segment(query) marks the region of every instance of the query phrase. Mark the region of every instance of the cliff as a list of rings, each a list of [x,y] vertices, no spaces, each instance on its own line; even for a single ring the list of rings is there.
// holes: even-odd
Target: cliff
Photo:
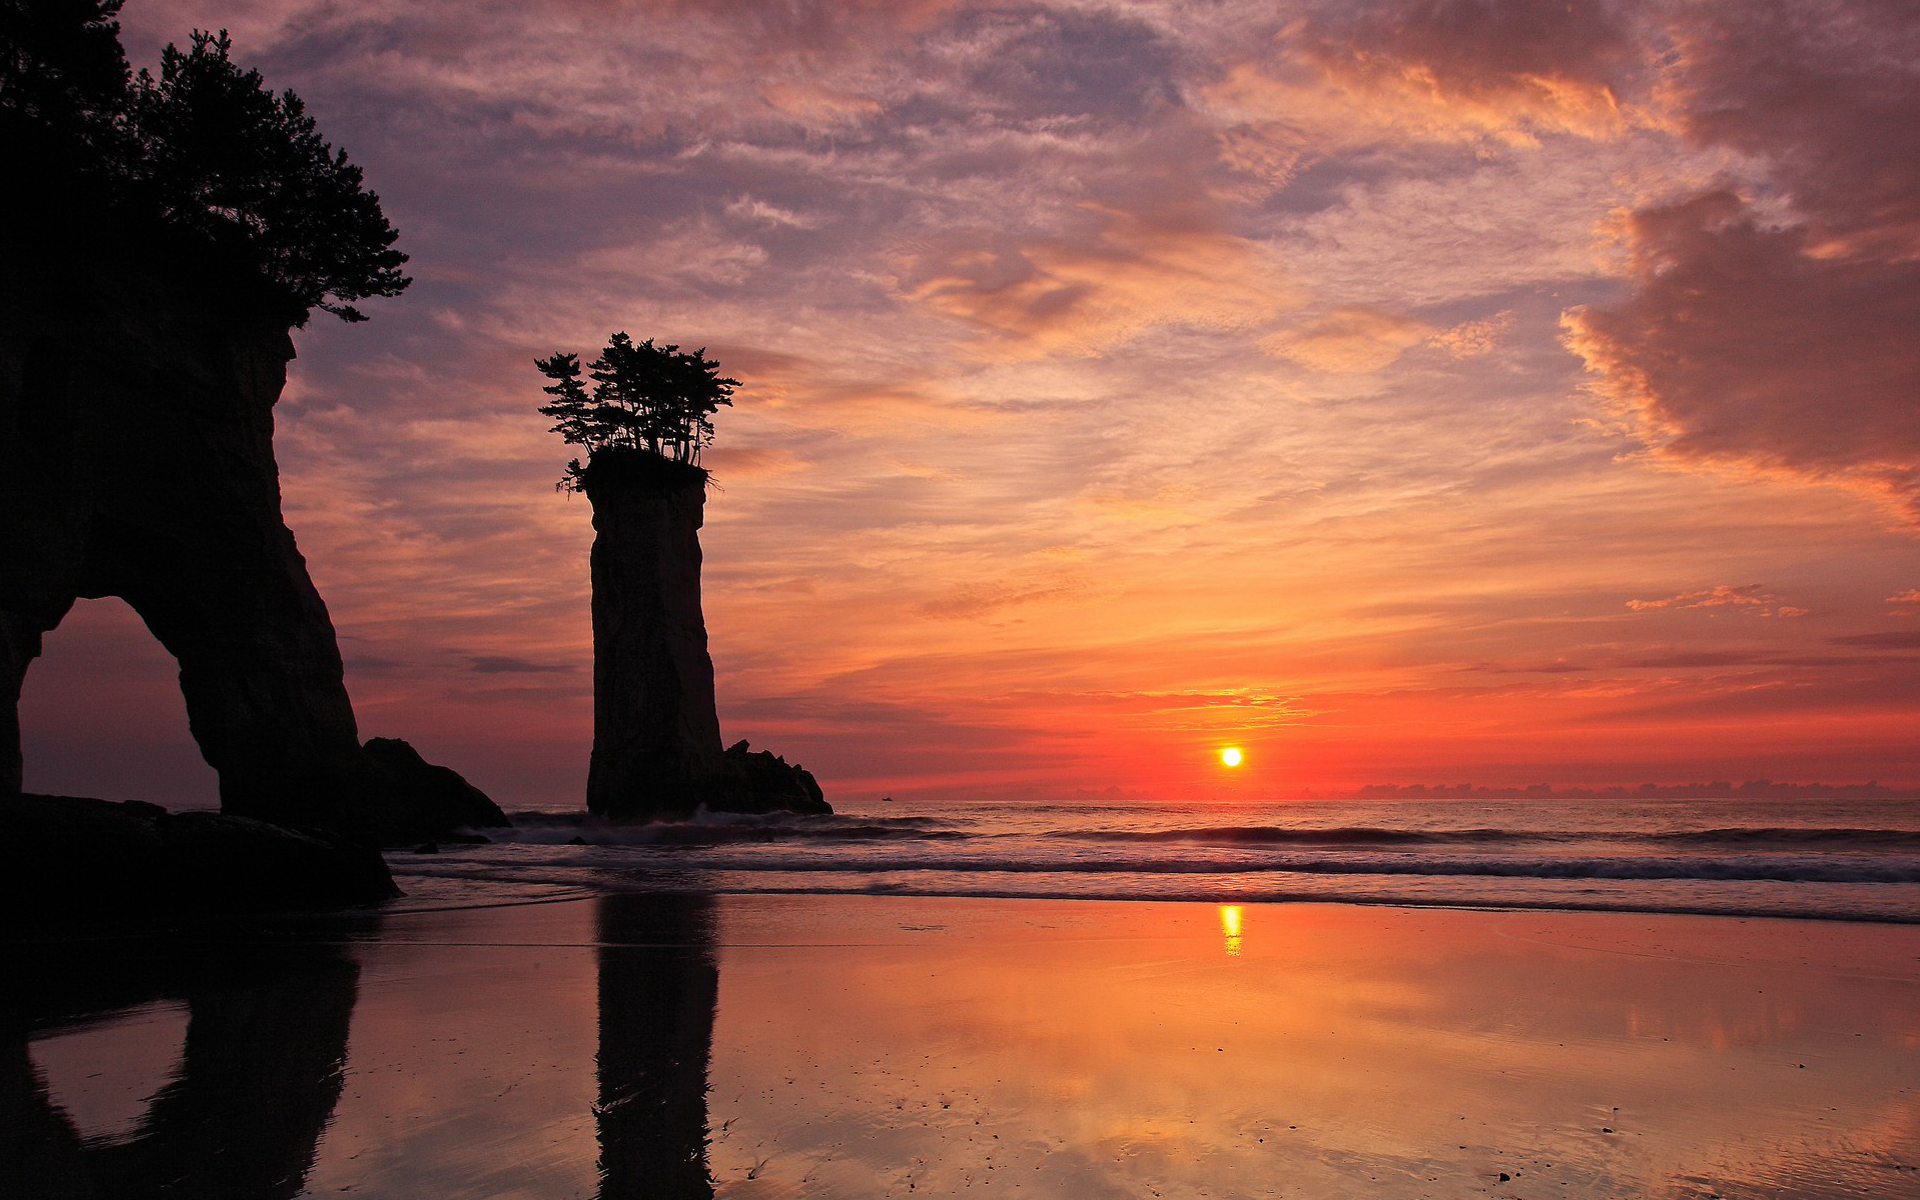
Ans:
[[[733,812],[831,812],[810,774],[766,753],[749,754],[744,742],[723,752],[716,711],[714,678],[702,608],[700,529],[703,523],[707,472],[642,451],[599,449],[579,476],[591,504],[596,535],[591,554],[595,730],[587,794],[589,812],[624,820],[683,819],[702,807]]]
[[[273,411],[294,352],[288,331],[298,317],[243,273],[231,273],[160,229],[81,227],[9,231],[3,241],[10,268],[0,279],[0,796],[19,792],[23,781],[17,707],[25,670],[77,598],[124,598],[177,661],[192,734],[219,777],[221,809],[228,814],[370,838],[416,834],[386,827],[397,797],[411,796],[422,775],[373,761],[361,749],[333,626],[282,514],[273,440]],[[506,823],[489,800],[483,823]]]

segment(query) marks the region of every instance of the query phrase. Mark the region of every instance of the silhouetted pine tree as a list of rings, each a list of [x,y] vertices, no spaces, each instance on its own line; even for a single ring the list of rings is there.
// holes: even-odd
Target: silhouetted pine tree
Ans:
[[[118,228],[170,230],[205,245],[221,262],[247,266],[284,298],[300,324],[315,306],[351,322],[365,319],[351,301],[397,294],[411,282],[399,270],[406,260],[374,194],[363,189],[361,170],[321,138],[297,95],[270,92],[257,71],[243,71],[230,60],[231,43],[225,32],[193,31],[190,48],[166,47],[158,80],[144,70],[132,78],[117,36],[120,0],[0,0],[0,160],[30,208],[49,223],[82,224],[89,218],[112,220]],[[30,220],[13,225],[14,236],[36,236]]]
[[[682,353],[677,345],[656,346],[651,338],[636,345],[625,332],[618,332],[585,371],[594,382],[590,392],[583,382],[578,354],[560,353],[534,362],[539,371],[554,382],[541,390],[554,399],[538,410],[556,421],[552,431],[561,434],[566,443],[586,446],[590,455],[601,450],[642,451],[670,462],[698,466],[701,450],[713,440],[712,418],[720,406],[731,406],[736,380],[718,376],[719,363],[704,358],[704,349]],[[560,486],[578,490],[584,468],[578,459],[571,461]]]

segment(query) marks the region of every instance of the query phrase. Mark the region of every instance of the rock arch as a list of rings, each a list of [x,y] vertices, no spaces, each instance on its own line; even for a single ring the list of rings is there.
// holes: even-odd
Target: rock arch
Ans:
[[[217,777],[225,813],[364,836],[431,836],[435,825],[505,823],[496,806],[462,780],[411,755],[369,755],[361,746],[333,625],[282,514],[272,417],[294,352],[284,306],[264,303],[255,284],[219,276],[186,250],[102,245],[92,250],[35,256],[0,283],[0,797],[23,787],[18,701],[27,668],[78,598],[117,596],[129,604],[177,662],[192,735]]]

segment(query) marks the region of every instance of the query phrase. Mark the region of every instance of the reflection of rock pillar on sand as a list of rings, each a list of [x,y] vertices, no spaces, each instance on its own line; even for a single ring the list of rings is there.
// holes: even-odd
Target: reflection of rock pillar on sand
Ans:
[[[680,1200],[714,1195],[708,1168],[708,1072],[718,992],[718,970],[714,946],[714,902],[711,897],[626,894],[603,897],[598,910],[599,1025],[597,1127],[601,1150],[602,1200]]]

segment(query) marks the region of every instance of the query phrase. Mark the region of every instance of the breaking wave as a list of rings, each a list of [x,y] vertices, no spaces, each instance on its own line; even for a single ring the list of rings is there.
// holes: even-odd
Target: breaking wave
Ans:
[[[1126,899],[1287,900],[1733,914],[1920,922],[1920,805],[1828,803],[1809,807],[1670,802],[1603,810],[1589,804],[1303,804],[1165,806],[1118,803],[1042,805],[889,804],[834,816],[702,816],[677,824],[619,825],[578,814],[516,813],[513,827],[484,844],[445,843],[434,853],[394,854],[395,875],[433,888],[538,886],[568,895],[609,890],[884,894]]]

